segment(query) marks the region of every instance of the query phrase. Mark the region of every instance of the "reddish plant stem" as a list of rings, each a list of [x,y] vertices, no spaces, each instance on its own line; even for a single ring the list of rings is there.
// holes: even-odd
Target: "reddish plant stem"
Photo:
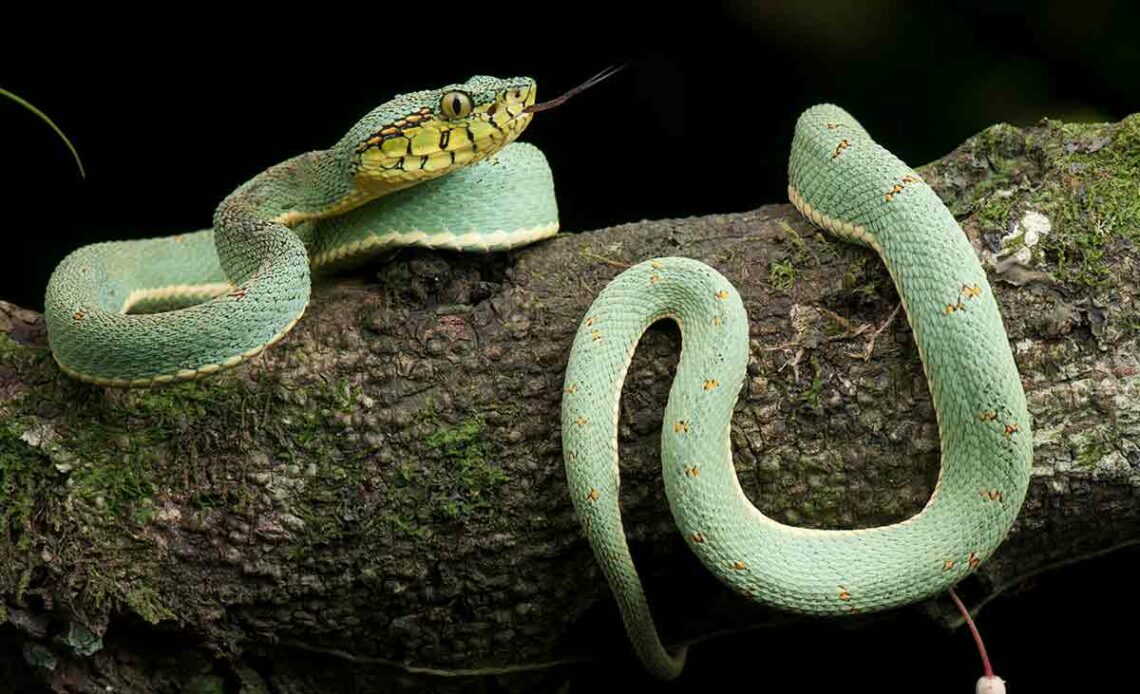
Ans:
[[[967,625],[973,636],[981,658],[985,677],[994,677],[994,673],[984,644],[979,631],[963,603],[959,598],[953,588],[948,591],[950,596],[962,614]]]

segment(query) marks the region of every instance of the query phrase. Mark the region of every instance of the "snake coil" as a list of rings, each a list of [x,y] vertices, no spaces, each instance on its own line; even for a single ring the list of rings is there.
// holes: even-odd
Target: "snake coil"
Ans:
[[[838,107],[824,104],[805,111],[796,125],[789,166],[790,200],[808,219],[842,238],[874,249],[886,264],[902,299],[928,380],[940,430],[942,467],[931,499],[917,515],[893,525],[853,530],[822,530],[787,526],[763,515],[744,495],[733,469],[730,438],[731,416],[749,357],[748,320],[741,299],[727,279],[705,264],[682,258],[659,258],[638,264],[616,277],[597,297],[577,331],[566,373],[561,412],[564,456],[571,496],[587,538],[614,594],[635,651],[649,670],[661,678],[674,678],[683,668],[684,652],[669,654],[659,640],[627,545],[620,517],[617,428],[620,391],[638,340],[651,323],[664,318],[678,322],[683,338],[682,352],[665,411],[661,439],[661,461],[667,497],[677,525],[690,548],[719,579],[741,595],[793,611],[819,615],[838,615],[886,609],[938,594],[966,576],[994,552],[1015,519],[1027,490],[1032,452],[1030,424],[1023,390],[993,292],[966,236],[934,192],[912,170],[872,140],[855,119]]]

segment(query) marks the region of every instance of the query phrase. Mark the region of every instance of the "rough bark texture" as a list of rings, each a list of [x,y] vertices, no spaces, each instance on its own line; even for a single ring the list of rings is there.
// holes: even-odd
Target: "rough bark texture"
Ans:
[[[579,532],[565,488],[559,440],[561,379],[572,336],[594,295],[625,266],[656,255],[684,255],[708,262],[738,285],[752,319],[752,357],[732,428],[736,466],[745,490],[763,512],[785,522],[816,527],[853,527],[895,522],[922,508],[938,472],[938,434],[924,376],[891,282],[876,256],[815,231],[787,204],[741,214],[640,223],[569,235],[514,253],[485,257],[406,251],[366,272],[319,282],[309,313],[286,340],[253,363],[204,381],[148,391],[107,390],[64,379],[50,360],[40,315],[0,303],[0,589],[0,673],[21,674],[30,662],[39,679],[65,691],[225,691],[397,690],[424,686],[494,690],[555,688],[581,661],[624,641],[609,593]],[[979,601],[1041,570],[1136,541],[1140,534],[1140,312],[1137,308],[1140,150],[1140,115],[1116,124],[990,128],[921,172],[952,208],[992,274],[1034,417],[1035,462],[1028,502],[1006,545],[965,586]],[[678,332],[665,324],[646,335],[626,383],[621,421],[626,528],[667,640],[678,642],[787,616],[741,602],[703,573],[672,526],[656,462],[660,419],[678,349]]]

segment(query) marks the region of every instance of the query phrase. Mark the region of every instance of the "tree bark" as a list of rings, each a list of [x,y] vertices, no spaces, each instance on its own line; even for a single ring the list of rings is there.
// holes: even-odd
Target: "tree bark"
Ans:
[[[594,296],[623,268],[650,257],[680,254],[710,263],[738,286],[751,318],[752,356],[732,426],[735,464],[745,491],[765,515],[810,527],[860,527],[895,522],[920,510],[930,493],[938,470],[938,433],[922,369],[892,283],[877,256],[817,231],[786,204],[739,214],[637,223],[560,237],[516,252],[487,257],[405,250],[370,270],[318,280],[308,314],[284,341],[253,362],[203,381],[145,391],[109,390],[63,378],[50,358],[40,315],[0,302],[0,566],[0,672],[34,676],[62,691],[158,691],[193,685],[196,691],[334,691],[363,676],[386,691],[411,687],[553,689],[581,661],[625,644],[610,595],[578,527],[565,487],[559,430],[562,375],[573,335]],[[951,207],[991,274],[1034,418],[1035,459],[1028,499],[1008,541],[963,587],[979,602],[1043,570],[1135,542],[1140,535],[1140,385],[1137,234],[1140,115],[1113,125],[993,126],[920,172]],[[703,573],[675,529],[664,498],[657,453],[662,413],[678,351],[679,333],[664,323],[647,333],[628,375],[621,410],[622,500],[628,536],[666,640],[678,643],[789,616],[742,601]]]

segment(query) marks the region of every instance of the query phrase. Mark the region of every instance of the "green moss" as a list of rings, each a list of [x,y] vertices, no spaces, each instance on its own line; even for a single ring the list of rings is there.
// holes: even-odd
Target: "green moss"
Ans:
[[[774,288],[785,291],[791,287],[795,282],[797,278],[797,271],[790,259],[779,261],[773,260],[771,263],[768,281]]]
[[[455,427],[441,427],[426,440],[427,447],[443,464],[436,472],[436,481],[443,485],[433,496],[443,516],[450,519],[491,508],[491,495],[494,489],[507,481],[508,477],[501,467],[489,461],[489,447],[483,421],[477,416],[466,420]]]
[[[884,288],[884,278],[890,279],[882,271],[881,261],[876,256],[856,247],[852,244],[847,244],[847,248],[844,252],[851,254],[843,280],[844,295],[855,294],[868,299],[880,296]]]
[[[1082,447],[1079,451],[1077,456],[1076,463],[1079,467],[1088,468],[1095,467],[1109,452],[1109,447],[1107,443],[1102,442]]]
[[[1094,288],[1115,284],[1116,278],[1105,256],[1123,244],[1135,241],[1140,233],[1140,116],[1132,115],[1116,126],[1050,123],[1049,128],[1054,136],[1047,151],[1060,175],[1050,177],[1036,195],[1037,201],[1053,221],[1053,232],[1043,240],[1042,246],[1046,259],[1055,264],[1060,279]]]
[[[151,586],[141,585],[125,590],[122,595],[122,601],[126,604],[148,623],[155,624],[164,620],[172,620],[177,617],[163,602]]]
[[[30,426],[21,423],[28,420],[12,418],[0,421],[0,525],[0,565],[13,563],[0,569],[0,587],[20,593],[28,575],[16,576],[17,555],[28,557],[35,546],[34,520],[43,503],[55,497],[54,489],[58,475],[50,460],[22,438]],[[30,563],[24,567],[30,572]]]
[[[1009,162],[1023,156],[1025,151],[1025,145],[1023,133],[1021,129],[1005,123],[1000,123],[984,129],[976,138],[978,148],[985,153],[990,160],[992,165],[1001,173],[1002,168],[1000,164]],[[1008,171],[1008,165],[1004,168]]]
[[[991,194],[981,199],[975,210],[973,219],[983,233],[993,233],[1001,237],[1007,232],[1010,226],[1010,221],[1014,214],[1014,206],[1012,196],[1004,194]],[[1013,248],[1012,241],[1008,239],[1002,243],[1003,249]]]
[[[145,444],[133,438],[109,446],[106,454],[95,458],[85,455],[83,464],[71,471],[73,498],[88,503],[95,509],[115,518],[146,518],[153,506],[152,497],[158,487],[155,468],[159,460],[156,452],[147,448]],[[86,430],[74,440],[85,448],[92,445],[92,430]]]
[[[6,333],[0,333],[0,364],[8,365],[13,358],[22,351],[20,345],[13,340]]]
[[[806,242],[787,221],[780,221],[778,224],[792,248],[791,256],[770,262],[768,281],[770,285],[779,290],[788,291],[802,274],[802,268],[809,264],[820,265],[819,260],[808,246]]]
[[[820,410],[820,398],[823,386],[823,381],[821,373],[821,369],[817,358],[813,355],[810,361],[813,372],[813,377],[810,385],[807,390],[800,394],[800,400],[804,402],[817,412]]]
[[[484,458],[483,433],[483,424],[478,418],[470,418],[454,428],[443,427],[439,429],[428,438],[426,442],[429,449],[439,452],[445,457],[456,461],[464,465],[476,465],[482,462]]]

